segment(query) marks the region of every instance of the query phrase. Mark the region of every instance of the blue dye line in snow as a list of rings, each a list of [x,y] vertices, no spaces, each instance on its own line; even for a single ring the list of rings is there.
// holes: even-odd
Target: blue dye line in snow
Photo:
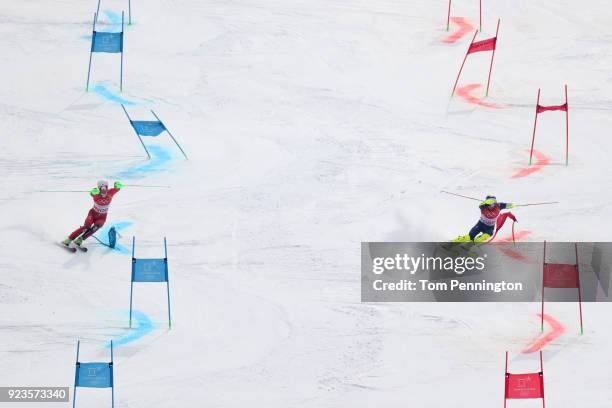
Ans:
[[[98,95],[111,102],[118,104],[128,105],[128,106],[137,104],[136,102],[126,99],[111,91],[103,84],[99,83],[95,85],[94,90]]]
[[[110,24],[114,26],[118,26],[120,32],[121,24],[121,14],[119,14],[109,10],[103,10],[103,12],[106,16],[106,17],[110,22]],[[127,16],[124,17],[127,18]]]
[[[136,341],[140,339],[153,331],[155,327],[153,323],[147,315],[137,310],[133,310],[132,313],[133,322],[137,324],[126,334],[117,338],[113,339],[113,346],[119,347]],[[106,347],[110,349],[110,341]]]
[[[112,30],[102,29],[102,31],[109,32],[121,32],[121,14],[116,13],[110,10],[104,10],[101,12],[105,14],[107,20],[109,20],[108,25],[116,27]],[[88,34],[80,37],[81,39],[91,41],[92,35]],[[126,19],[124,29],[127,27],[127,21]],[[127,19],[127,16],[124,17]],[[97,20],[100,22],[100,19]]]
[[[173,161],[174,159],[173,155],[169,151],[158,145],[147,145],[147,148],[151,156],[151,159],[147,160],[146,163],[135,166],[122,171],[115,176],[115,178],[132,179],[141,178],[150,173],[162,171],[166,171],[165,166]]]
[[[128,248],[121,244],[117,241],[114,248],[108,247],[108,233],[111,227],[115,227],[115,229],[118,233],[132,225],[134,223],[131,221],[121,221],[121,222],[110,224],[112,225],[106,225],[96,233],[93,237],[99,240],[102,244],[107,245],[107,248],[111,251],[116,251],[124,255],[131,255],[131,249]]]

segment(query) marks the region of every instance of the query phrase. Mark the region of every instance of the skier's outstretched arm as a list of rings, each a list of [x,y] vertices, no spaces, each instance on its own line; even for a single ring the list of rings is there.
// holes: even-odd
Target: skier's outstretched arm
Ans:
[[[109,194],[113,195],[120,191],[123,186],[123,184],[119,181],[115,181],[114,184],[114,188],[113,188],[109,190]]]

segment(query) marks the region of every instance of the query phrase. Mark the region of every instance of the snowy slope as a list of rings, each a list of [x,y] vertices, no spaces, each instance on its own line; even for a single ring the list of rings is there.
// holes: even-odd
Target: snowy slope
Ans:
[[[0,71],[4,79],[0,92],[0,170],[0,228],[5,242],[0,248],[0,385],[72,385],[76,340],[82,340],[82,361],[107,359],[107,340],[115,339],[116,407],[367,407],[487,407],[502,403],[504,351],[510,349],[512,368],[530,370],[537,367],[536,353],[521,353],[539,334],[538,304],[360,304],[359,250],[361,241],[445,240],[465,232],[477,220],[474,202],[440,194],[441,189],[479,197],[492,193],[502,200],[519,202],[560,201],[560,205],[523,208],[515,211],[526,240],[610,241],[611,197],[606,189],[610,176],[610,101],[609,4],[603,1],[485,1],[483,39],[493,35],[497,17],[502,19],[488,102],[502,106],[495,110],[449,97],[455,75],[472,35],[445,44],[445,2],[332,0],[322,1],[133,1],[133,25],[126,27],[124,92],[118,93],[119,56],[94,54],[91,92],[84,93],[94,1],[6,2],[0,8]],[[605,304],[584,304],[585,334],[579,337],[574,304],[553,304],[549,311],[567,330],[545,349],[547,404],[552,407],[610,407],[609,372],[610,308]],[[91,243],[89,253],[68,254],[53,244],[80,224],[91,204],[87,193],[41,193],[36,190],[89,190],[99,178],[171,188],[125,187],[114,200],[107,225],[122,225],[121,252]],[[168,238],[173,319],[173,330],[167,330],[164,287],[140,284],[135,293],[138,328],[127,330],[131,237],[137,236],[139,256],[162,256],[164,235]],[[539,119],[536,146],[551,162],[526,177],[512,178],[527,165],[537,88],[542,88],[542,104],[561,104],[567,82],[570,102],[570,166],[564,166],[564,128],[561,113],[548,113]],[[167,136],[149,140],[154,156],[149,162],[118,103],[124,103],[134,118],[148,119],[153,108],[184,147],[191,160],[185,161]],[[469,57],[460,86],[485,84],[489,53]],[[115,31],[124,1],[102,0],[99,30]],[[107,391],[79,390],[79,405],[102,407],[110,403]],[[456,0],[453,12],[476,24],[476,1]]]

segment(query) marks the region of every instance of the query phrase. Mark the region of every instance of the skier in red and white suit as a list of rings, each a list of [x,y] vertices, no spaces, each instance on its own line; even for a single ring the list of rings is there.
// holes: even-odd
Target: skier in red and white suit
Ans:
[[[97,186],[89,191],[94,201],[94,206],[90,209],[83,225],[72,232],[67,239],[61,242],[68,247],[73,240],[76,246],[81,246],[82,242],[92,235],[105,224],[109,208],[114,195],[123,187],[122,183],[117,180],[114,184],[114,188],[109,189],[107,181],[98,181]]]

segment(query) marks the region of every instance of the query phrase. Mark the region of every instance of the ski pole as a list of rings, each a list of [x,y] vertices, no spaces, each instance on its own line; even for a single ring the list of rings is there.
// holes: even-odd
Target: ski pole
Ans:
[[[544,202],[536,203],[520,204],[514,206],[516,207],[533,206],[540,205],[544,205],[557,204],[561,203],[557,201],[554,201],[550,202]],[[456,196],[469,199],[476,201],[480,201],[482,200],[472,197],[441,190],[441,192],[447,194]]]
[[[536,203],[520,204],[514,206],[516,207],[532,206],[541,205],[558,204],[560,203],[556,201],[552,202],[546,202]]]
[[[133,184],[124,184],[124,186],[132,187],[151,188],[171,188],[171,186],[165,185],[151,185]]]
[[[99,238],[94,235],[91,236],[94,238],[97,242],[98,240],[98,243],[104,246],[108,247],[112,249],[113,248],[109,246],[111,245],[105,243],[99,239]]]
[[[90,192],[87,190],[34,190],[34,192],[43,193],[75,193]]]
[[[460,197],[465,198],[476,201],[481,201],[483,200],[472,197],[463,195],[450,192],[443,190],[441,190],[441,192],[447,194]]]

